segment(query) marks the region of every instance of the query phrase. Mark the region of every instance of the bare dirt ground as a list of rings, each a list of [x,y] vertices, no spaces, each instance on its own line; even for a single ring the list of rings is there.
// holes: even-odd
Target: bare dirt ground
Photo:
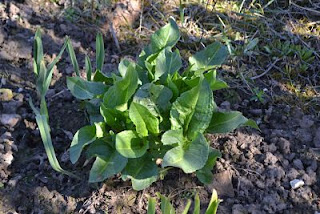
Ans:
[[[135,58],[146,43],[151,33],[166,23],[168,16],[179,18],[179,1],[121,1],[90,9],[90,4],[70,7],[69,1],[46,1],[40,0],[10,1],[0,2],[0,89],[9,89],[14,93],[0,92],[0,213],[146,213],[148,195],[154,196],[157,191],[171,197],[175,207],[182,209],[186,201],[197,190],[204,208],[209,202],[212,188],[216,188],[223,202],[219,206],[218,213],[252,213],[256,214],[265,213],[315,213],[320,211],[320,120],[319,33],[320,4],[312,1],[292,1],[291,5],[281,1],[268,5],[266,1],[260,1],[261,7],[247,1],[241,6],[242,1],[205,1],[201,4],[192,1],[184,4],[185,23],[180,23],[182,37],[178,45],[184,58],[216,39],[232,46],[234,54],[220,70],[220,75],[232,87],[215,94],[217,104],[222,108],[242,111],[244,115],[258,122],[261,132],[243,128],[227,135],[207,135],[213,146],[221,151],[222,155],[213,170],[215,176],[213,184],[204,187],[193,175],[187,175],[176,169],[169,172],[165,179],[155,183],[148,189],[138,192],[132,190],[130,183],[123,181],[117,176],[102,183],[87,184],[89,168],[81,162],[76,165],[70,163],[67,150],[75,132],[87,122],[83,108],[66,88],[65,78],[73,73],[72,65],[66,53],[55,69],[53,80],[47,98],[50,117],[51,132],[57,156],[63,167],[72,171],[81,177],[80,181],[55,172],[49,165],[28,99],[37,100],[32,69],[32,47],[35,30],[41,27],[46,58],[50,62],[59,51],[66,35],[72,39],[80,64],[84,65],[84,53],[94,58],[95,36],[97,31],[102,31],[105,37],[106,57],[105,71],[114,70],[122,57]],[[305,184],[300,188],[292,189],[289,182],[300,178]],[[250,49],[247,45],[255,38],[259,39],[258,45]],[[312,60],[305,59],[303,48],[311,51]],[[282,47],[286,40],[290,42],[289,48]]]

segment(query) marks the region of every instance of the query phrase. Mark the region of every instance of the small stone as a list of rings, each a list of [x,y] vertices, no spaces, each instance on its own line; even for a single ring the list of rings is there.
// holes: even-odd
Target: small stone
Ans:
[[[9,101],[13,98],[13,94],[11,89],[1,88],[0,91],[0,99],[1,103],[3,101]]]
[[[264,162],[266,165],[270,165],[268,164],[273,165],[278,161],[278,158],[271,153],[269,152],[267,152],[266,155]]]
[[[296,169],[303,170],[304,168],[302,161],[300,159],[296,159],[293,161],[293,165],[294,165]]]
[[[1,124],[8,127],[12,128],[16,126],[20,121],[21,120],[21,116],[17,114],[1,114],[0,117],[0,124]]]
[[[299,174],[300,173],[296,170],[297,169],[291,168],[287,174],[286,173],[287,176],[290,180],[296,178]]]
[[[7,152],[7,153],[1,156],[1,157],[3,160],[7,165],[11,165],[11,164],[13,160],[14,159],[13,154],[12,152]]]
[[[230,110],[230,102],[226,101],[225,101],[220,104],[220,108],[227,110]]]
[[[2,103],[3,109],[3,113],[9,114],[13,114],[17,112],[17,109],[23,105],[23,102],[12,100],[8,102],[4,102]]]
[[[262,109],[253,109],[249,111],[250,113],[257,116],[262,115]]]
[[[20,12],[20,10],[15,4],[11,3],[9,7],[9,13],[11,16],[16,15]]]
[[[304,185],[304,181],[299,179],[295,179],[291,181],[290,180],[290,184],[292,189],[296,189],[303,186]]]
[[[287,139],[280,137],[278,142],[279,144],[279,146],[281,150],[284,154],[289,154],[290,152],[290,143]]]

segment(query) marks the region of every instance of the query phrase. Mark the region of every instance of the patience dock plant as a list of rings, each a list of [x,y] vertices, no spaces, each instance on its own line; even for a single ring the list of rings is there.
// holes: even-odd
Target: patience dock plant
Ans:
[[[71,162],[76,163],[84,151],[87,160],[94,160],[89,176],[89,182],[99,182],[120,173],[123,180],[131,179],[133,188],[138,191],[146,188],[159,179],[164,177],[167,171],[173,167],[180,168],[186,173],[195,173],[199,180],[204,183],[210,183],[213,176],[211,171],[217,159],[221,155],[219,151],[211,147],[205,137],[205,133],[223,133],[232,131],[241,125],[246,125],[257,128],[255,122],[246,118],[239,112],[235,111],[225,112],[220,110],[214,102],[213,91],[229,87],[226,83],[216,78],[217,70],[226,59],[228,55],[228,49],[219,42],[215,42],[189,58],[189,66],[183,70],[181,57],[178,49],[174,48],[180,37],[178,26],[174,20],[170,19],[168,24],[157,31],[152,35],[150,44],[140,53],[137,62],[125,59],[120,62],[116,73],[102,71],[105,53],[102,35],[98,34],[96,40],[96,69],[94,73],[89,57],[85,57],[86,80],[80,77],[79,66],[73,49],[69,39],[67,43],[67,48],[76,73],[76,77],[67,77],[67,87],[75,97],[85,102],[86,110],[89,116],[90,124],[83,127],[76,132],[69,149]]]

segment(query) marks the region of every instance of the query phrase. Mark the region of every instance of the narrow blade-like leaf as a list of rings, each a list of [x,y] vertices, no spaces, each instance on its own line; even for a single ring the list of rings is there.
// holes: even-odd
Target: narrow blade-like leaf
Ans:
[[[206,214],[216,214],[217,212],[218,206],[220,202],[219,198],[218,200],[218,195],[216,190],[214,188],[212,191],[211,199],[209,203],[209,205],[205,213]]]
[[[97,70],[103,71],[102,70],[104,62],[105,53],[104,46],[103,38],[101,33],[98,33],[96,37],[96,66]]]
[[[85,60],[85,65],[87,80],[90,81],[91,81],[92,75],[92,67],[90,58],[86,55]]]
[[[75,72],[77,76],[80,76],[80,72],[78,62],[75,54],[74,49],[73,47],[70,39],[68,39],[67,46],[67,48],[71,61],[72,64]]]
[[[148,205],[147,214],[155,214],[156,210],[155,211],[156,207],[155,209],[156,203],[156,198],[152,197],[149,197],[148,200]]]

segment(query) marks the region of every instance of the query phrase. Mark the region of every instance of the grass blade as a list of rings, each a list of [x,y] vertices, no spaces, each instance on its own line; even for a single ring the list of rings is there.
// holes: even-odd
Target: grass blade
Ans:
[[[214,188],[212,191],[212,194],[210,202],[208,207],[205,213],[206,214],[216,214],[220,200],[218,198],[217,192]]]
[[[155,214],[156,199],[153,197],[149,197],[148,202],[148,207],[147,214]]]
[[[196,193],[194,200],[194,209],[193,214],[200,214],[200,199],[198,193]]]
[[[77,76],[80,76],[80,74],[78,62],[75,54],[74,49],[70,40],[71,39],[68,39],[67,44],[67,48],[72,64],[74,69]]]
[[[90,81],[91,81],[92,73],[92,67],[90,59],[86,54],[85,61],[85,67],[87,76],[87,80]]]
[[[56,157],[54,149],[52,143],[52,141],[50,133],[50,129],[46,115],[41,115],[40,113],[34,106],[31,99],[29,99],[29,103],[31,107],[36,115],[36,120],[45,149],[50,164],[55,171],[68,175],[72,177],[78,178],[77,176],[72,173],[62,169]]]
[[[102,66],[103,68],[105,54],[103,38],[101,33],[98,33],[96,37],[96,64],[97,70],[103,71],[102,70]]]
[[[37,76],[40,68],[41,59],[42,60],[43,58],[43,47],[41,38],[41,34],[40,29],[37,29],[36,34],[35,32],[34,48],[33,52],[34,60],[34,71]]]
[[[189,199],[185,208],[182,213],[183,214],[188,214],[188,212],[190,208],[191,204],[191,200]]]
[[[48,69],[48,74],[51,73],[53,69],[53,68],[60,59],[62,55],[63,54],[65,49],[66,49],[69,39],[67,39],[64,43],[64,44],[58,55],[48,66],[47,71]],[[46,75],[48,76],[50,75]]]

